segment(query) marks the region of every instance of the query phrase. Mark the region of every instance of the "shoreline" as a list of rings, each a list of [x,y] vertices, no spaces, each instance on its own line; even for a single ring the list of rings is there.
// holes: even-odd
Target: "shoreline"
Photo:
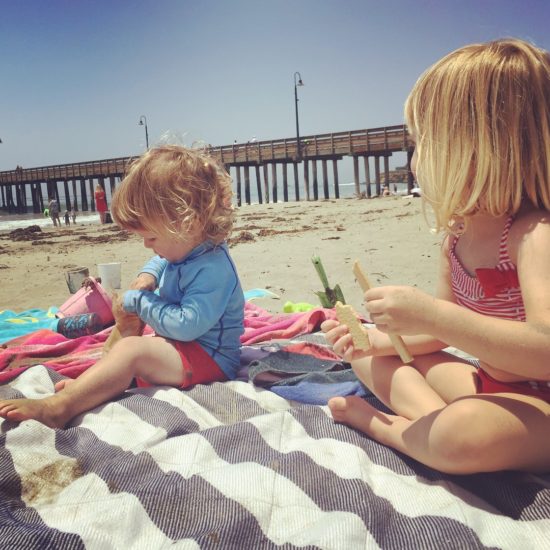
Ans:
[[[37,224],[43,227],[47,227],[51,222],[50,218],[38,213],[29,212],[25,213],[8,213],[4,208],[0,208],[0,233],[4,231],[9,231],[21,227],[26,227],[26,224]],[[341,199],[356,199],[355,182],[339,183]],[[93,223],[99,220],[99,215],[97,211],[87,210],[77,211],[77,219],[84,223]],[[403,197],[407,195],[407,182],[392,182],[391,185],[395,186],[394,195]],[[243,204],[243,207],[258,206],[256,189],[251,185],[251,205]],[[66,208],[66,204],[61,200],[60,215],[61,219]],[[374,198],[376,195],[376,183],[370,183],[371,190]],[[361,194],[365,193],[366,185],[364,181],[360,183]],[[338,200],[334,197],[327,199],[319,199],[322,200]],[[235,197],[233,205],[237,208]],[[78,199],[80,202],[80,195],[78,194]],[[292,200],[289,202],[301,202]],[[109,192],[109,203],[111,198]]]
[[[360,311],[363,294],[355,282],[351,269],[354,261],[359,260],[374,285],[399,284],[413,285],[429,292],[434,290],[441,237],[431,234],[423,216],[420,199],[397,196],[371,199],[349,198],[294,202],[245,205],[237,209],[236,222],[229,242],[230,250],[240,276],[243,290],[266,289],[278,295],[281,299],[265,298],[254,300],[258,305],[274,313],[282,312],[285,301],[302,302],[320,305],[315,291],[324,290],[311,261],[313,255],[321,256],[331,287],[339,283],[347,301]],[[43,227],[37,240],[12,241],[7,230],[0,232],[0,274],[4,277],[0,295],[0,308],[19,312],[34,308],[45,310],[52,306],[59,306],[70,297],[64,272],[81,266],[88,267],[91,276],[97,276],[97,263],[122,262],[122,291],[125,290],[151,255],[143,246],[140,238],[121,230],[114,224],[80,224],[55,228],[51,225]]]

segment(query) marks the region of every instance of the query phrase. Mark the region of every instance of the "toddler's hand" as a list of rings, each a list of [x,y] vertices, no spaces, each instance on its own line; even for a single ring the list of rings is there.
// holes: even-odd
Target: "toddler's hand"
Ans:
[[[332,346],[334,352],[340,356],[341,356],[344,361],[349,362],[357,360],[373,354],[373,348],[366,351],[364,350],[356,350],[353,346],[352,336],[349,332],[348,327],[334,320],[326,320],[321,325],[321,329],[325,334],[325,338]]]
[[[413,287],[401,286],[374,287],[365,293],[365,304],[371,320],[376,324],[376,328],[383,332],[391,332],[404,335],[412,335],[426,333],[430,333],[430,329],[437,315],[435,298],[428,294]]]
[[[123,294],[117,293],[112,293],[112,311],[115,321],[122,316],[126,314],[123,308]]]
[[[135,290],[148,290],[153,291],[156,289],[157,283],[156,278],[152,275],[148,273],[140,273],[131,283],[129,288]]]

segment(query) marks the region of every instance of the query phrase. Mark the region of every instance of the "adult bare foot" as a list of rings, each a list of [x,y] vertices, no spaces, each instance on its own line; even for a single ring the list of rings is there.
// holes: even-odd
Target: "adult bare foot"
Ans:
[[[62,428],[70,419],[65,417],[54,399],[50,398],[38,399],[28,399],[24,398],[22,399],[4,400],[0,402],[0,416],[8,420],[13,421],[20,422],[25,420],[34,419],[52,428]]]

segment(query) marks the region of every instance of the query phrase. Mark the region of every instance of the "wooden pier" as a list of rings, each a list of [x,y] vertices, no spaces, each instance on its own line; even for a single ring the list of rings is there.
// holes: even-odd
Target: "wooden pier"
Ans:
[[[296,138],[242,143],[208,148],[211,155],[223,164],[233,177],[238,205],[251,203],[251,170],[255,176],[255,188],[258,202],[275,202],[279,200],[315,200],[321,198],[339,197],[338,163],[345,155],[353,158],[355,193],[371,197],[371,184],[375,185],[375,194],[379,195],[381,191],[381,161],[386,182],[389,182],[389,157],[395,152],[406,152],[409,167],[414,147],[404,125],[384,127],[300,137],[300,158],[298,154]],[[134,156],[32,168],[19,167],[14,170],[0,172],[1,208],[13,213],[42,212],[46,206],[49,197],[54,197],[69,209],[95,211],[94,190],[96,181],[112,194]],[[409,190],[413,187],[413,179],[409,169],[407,183]],[[329,183],[329,163],[332,163],[332,194]],[[371,158],[374,164],[374,181],[371,180]],[[293,176],[293,185],[289,185],[289,167]],[[278,180],[278,172],[282,174],[282,190]],[[361,187],[361,170],[364,178],[364,191]],[[318,163],[321,167],[321,186],[319,180]],[[299,173],[301,166],[303,174],[301,187]],[[60,187],[66,200],[60,201]]]

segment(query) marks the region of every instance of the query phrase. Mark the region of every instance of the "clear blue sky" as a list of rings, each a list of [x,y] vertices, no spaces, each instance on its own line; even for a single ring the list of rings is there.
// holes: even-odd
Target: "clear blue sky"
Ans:
[[[462,45],[507,36],[522,37],[550,50],[550,1],[546,0],[203,0],[0,0],[0,139],[0,170],[100,159],[139,154],[145,147],[144,127],[137,125],[141,115],[146,115],[151,145],[168,132],[189,146],[195,139],[218,146],[255,137],[260,140],[295,136],[293,72],[300,71],[305,86],[298,89],[301,135],[342,131],[403,123],[402,106],[411,86],[422,71],[441,56]]]

